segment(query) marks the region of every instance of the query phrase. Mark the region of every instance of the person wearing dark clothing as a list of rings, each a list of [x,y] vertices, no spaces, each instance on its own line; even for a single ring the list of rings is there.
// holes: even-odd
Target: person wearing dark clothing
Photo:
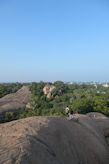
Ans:
[[[70,114],[73,115],[73,110],[72,111],[71,109]]]

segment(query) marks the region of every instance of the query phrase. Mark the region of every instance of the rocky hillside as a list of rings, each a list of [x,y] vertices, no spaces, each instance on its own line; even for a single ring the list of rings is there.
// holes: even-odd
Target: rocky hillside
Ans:
[[[90,115],[75,115],[78,119],[78,121],[70,120],[66,118],[62,117],[33,117],[20,120],[14,121],[0,125],[0,164],[58,164],[109,164],[109,119],[104,116],[100,114],[95,113]]]
[[[26,106],[26,105],[31,97],[31,92],[29,90],[28,86],[23,86],[23,87],[16,92],[16,93],[9,94],[0,99],[0,115],[1,115],[6,112],[13,111],[15,112],[16,111]]]

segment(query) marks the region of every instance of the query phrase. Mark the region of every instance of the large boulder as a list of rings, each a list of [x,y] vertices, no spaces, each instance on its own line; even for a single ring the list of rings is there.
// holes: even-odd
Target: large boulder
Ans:
[[[49,98],[53,95],[51,93],[56,87],[52,85],[47,84],[46,86],[45,84],[45,87],[43,89],[44,94],[48,95],[47,96],[47,98]]]
[[[95,112],[89,112],[91,113],[87,113],[87,117],[88,116],[93,119],[97,119],[101,118],[102,119],[106,119],[107,117],[101,113]]]
[[[78,119],[78,121],[69,120],[63,117],[33,117],[20,120],[14,121],[0,125],[0,164],[109,164],[109,147],[108,143],[109,131],[109,118],[105,118],[93,119],[88,116],[82,115],[75,115]]]

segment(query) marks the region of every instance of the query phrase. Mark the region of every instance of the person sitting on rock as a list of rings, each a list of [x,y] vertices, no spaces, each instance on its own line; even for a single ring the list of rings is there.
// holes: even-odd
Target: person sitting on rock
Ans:
[[[69,114],[68,113],[69,119],[70,119],[74,118],[73,114],[73,110],[71,110]]]

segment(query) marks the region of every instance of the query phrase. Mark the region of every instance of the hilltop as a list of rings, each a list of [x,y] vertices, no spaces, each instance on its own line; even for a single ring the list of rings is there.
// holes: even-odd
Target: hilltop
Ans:
[[[8,112],[12,111],[10,112],[15,112],[24,107],[25,107],[31,97],[31,91],[30,93],[29,88],[28,86],[24,86],[15,93],[12,93],[5,96],[1,98],[0,99],[0,115],[5,114],[3,113]]]
[[[109,118],[105,117],[104,115],[95,113],[96,117],[93,117],[93,114],[89,115],[75,115],[78,119],[78,123],[72,120],[68,121],[65,117],[43,117],[45,116],[39,117],[32,117],[15,121],[9,123],[1,124],[0,127],[0,164],[58,164],[72,164],[70,163],[77,164],[109,164]]]

